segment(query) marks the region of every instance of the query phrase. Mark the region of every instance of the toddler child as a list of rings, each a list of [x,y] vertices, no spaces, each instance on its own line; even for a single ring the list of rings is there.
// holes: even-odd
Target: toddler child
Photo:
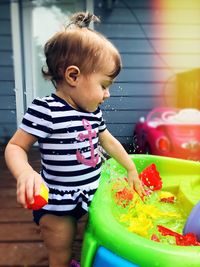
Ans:
[[[8,167],[17,181],[17,200],[23,207],[27,208],[27,203],[33,203],[34,195],[38,195],[42,182],[48,187],[49,193],[48,204],[41,209],[33,211],[34,220],[40,227],[42,236],[48,252],[50,267],[70,267],[73,240],[76,233],[76,223],[88,210],[94,194],[98,187],[101,168],[101,160],[98,154],[98,145],[100,144],[110,156],[116,159],[127,171],[127,175],[130,186],[134,186],[135,190],[141,195],[145,193],[134,164],[120,143],[111,134],[107,129],[99,107],[110,95],[109,88],[120,71],[121,67],[121,59],[119,53],[112,43],[101,34],[89,28],[90,22],[99,20],[96,16],[89,13],[80,12],[73,15],[70,23],[65,29],[57,33],[46,42],[44,49],[47,67],[42,69],[43,77],[53,82],[56,92],[50,96],[35,99],[28,109],[19,128],[9,142],[5,151],[5,156]],[[39,146],[42,168],[40,174],[35,171],[28,162],[27,152],[37,140]]]

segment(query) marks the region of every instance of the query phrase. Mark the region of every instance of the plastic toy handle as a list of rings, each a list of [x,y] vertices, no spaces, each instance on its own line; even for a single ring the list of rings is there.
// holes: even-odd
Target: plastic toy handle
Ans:
[[[164,236],[168,235],[173,236],[175,237],[176,241],[176,245],[183,246],[192,246],[190,245],[196,246],[200,246],[200,243],[199,243],[195,234],[191,232],[187,234],[183,235],[182,235],[167,228],[160,225],[157,225],[158,231]]]
[[[174,231],[170,230],[170,229],[160,225],[157,225],[158,231],[164,236],[168,235],[181,238],[182,236],[182,235]]]

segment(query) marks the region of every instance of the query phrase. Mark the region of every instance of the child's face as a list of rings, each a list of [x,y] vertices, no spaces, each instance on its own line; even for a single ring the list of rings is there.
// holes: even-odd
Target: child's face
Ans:
[[[86,76],[84,75],[80,75],[78,84],[75,90],[77,91],[73,94],[73,101],[76,107],[77,107],[89,112],[94,112],[98,107],[101,104],[108,98],[110,97],[109,87],[110,87],[113,81],[108,75],[109,71],[109,70],[105,68],[105,70],[101,72],[95,73],[95,72],[91,74]]]

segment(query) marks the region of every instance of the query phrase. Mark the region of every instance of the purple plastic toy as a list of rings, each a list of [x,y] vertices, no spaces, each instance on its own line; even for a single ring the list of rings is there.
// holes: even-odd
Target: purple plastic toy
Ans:
[[[183,232],[185,234],[189,233],[193,233],[197,236],[197,240],[200,241],[200,200],[194,207],[191,212],[186,222]]]

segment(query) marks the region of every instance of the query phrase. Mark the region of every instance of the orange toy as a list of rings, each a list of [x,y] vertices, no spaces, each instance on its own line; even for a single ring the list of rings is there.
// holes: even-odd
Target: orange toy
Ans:
[[[41,184],[40,192],[39,195],[34,196],[34,203],[32,204],[27,203],[27,208],[30,209],[34,210],[38,210],[40,209],[48,203],[48,191],[47,187],[43,184]]]
[[[116,192],[115,195],[115,196],[117,200],[117,204],[122,206],[125,207],[126,207],[133,198],[133,192],[130,192],[132,191],[127,188],[125,186],[123,189]]]

